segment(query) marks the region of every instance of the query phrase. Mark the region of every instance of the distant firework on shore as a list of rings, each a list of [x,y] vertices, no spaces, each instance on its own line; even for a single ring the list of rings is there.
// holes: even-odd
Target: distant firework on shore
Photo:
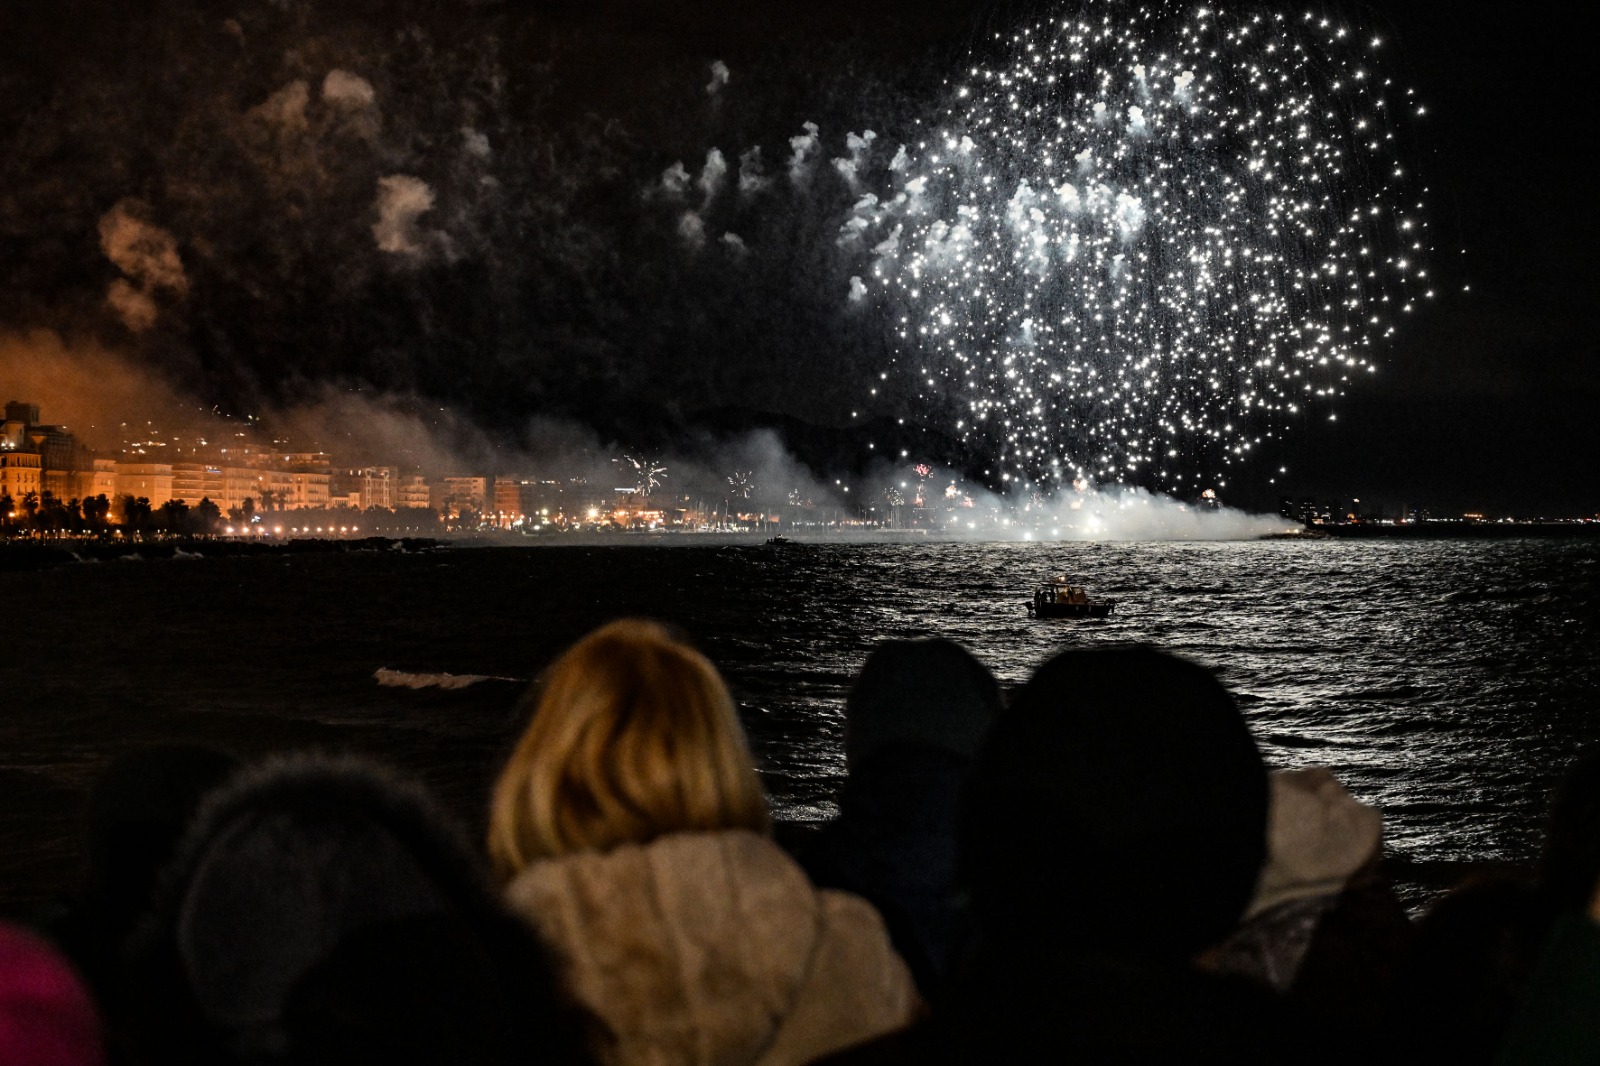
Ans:
[[[1374,370],[1375,347],[1429,289],[1423,193],[1400,158],[1399,128],[1424,112],[1412,90],[1396,87],[1375,65],[1382,41],[1320,17],[1157,5],[1124,8],[1093,4],[995,39],[992,59],[972,62],[939,119],[889,165],[889,190],[858,199],[843,234],[873,254],[851,285],[851,300],[875,305],[892,318],[897,374],[914,376],[928,403],[951,408],[959,436],[995,457],[995,486],[1063,486],[1080,477],[1174,488],[1196,485],[1248,456],[1304,411],[1331,418],[1330,402],[1358,375]]]

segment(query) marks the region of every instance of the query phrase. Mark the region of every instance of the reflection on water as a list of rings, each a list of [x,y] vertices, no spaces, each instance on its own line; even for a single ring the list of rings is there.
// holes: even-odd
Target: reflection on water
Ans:
[[[872,645],[883,638],[940,635],[965,643],[1011,687],[1057,648],[1136,642],[1163,646],[1214,667],[1240,701],[1272,765],[1329,764],[1358,796],[1383,808],[1390,851],[1419,864],[1528,857],[1549,785],[1578,747],[1600,735],[1600,545],[1575,542],[1267,542],[1216,543],[645,546],[453,550],[423,556],[375,553],[81,566],[7,577],[20,619],[8,638],[0,728],[0,851],[15,862],[0,896],[32,893],[70,872],[72,819],[84,786],[114,753],[142,743],[193,738],[249,752],[308,745],[370,751],[424,775],[464,816],[476,816],[497,762],[521,725],[517,684],[585,630],[617,614],[644,613],[681,625],[725,671],[737,693],[781,818],[823,817],[841,775],[842,696]],[[1023,606],[1033,581],[1058,570],[1120,604],[1105,621],[1032,621]],[[457,690],[378,685],[376,670],[483,676],[489,680]]]

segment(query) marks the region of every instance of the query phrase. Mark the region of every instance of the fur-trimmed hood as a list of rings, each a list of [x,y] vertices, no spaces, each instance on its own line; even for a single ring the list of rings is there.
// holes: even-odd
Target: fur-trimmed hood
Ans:
[[[767,837],[740,830],[670,835],[643,846],[623,846],[606,853],[580,853],[534,864],[520,873],[506,889],[509,903],[533,923],[547,943],[565,962],[568,986],[605,1030],[599,1056],[608,1063],[640,1066],[802,1063],[902,1027],[910,1021],[919,1003],[909,973],[890,945],[880,917],[867,903],[849,894],[815,889],[798,866]]]
[[[351,758],[302,756],[274,759],[240,774],[205,802],[187,833],[133,949],[143,979],[138,1013],[147,1057],[164,1061],[339,1062],[397,1061],[403,1054],[478,1062],[519,1061],[530,1040],[538,1040],[551,1061],[569,1062],[580,1041],[571,1015],[562,1009],[552,968],[532,935],[502,907],[464,837],[418,786],[369,763]]]
[[[1246,916],[1247,920],[1287,902],[1338,895],[1354,874],[1372,861],[1382,844],[1382,814],[1353,797],[1326,767],[1274,771],[1270,779],[1271,794],[1268,827],[1268,853]]]

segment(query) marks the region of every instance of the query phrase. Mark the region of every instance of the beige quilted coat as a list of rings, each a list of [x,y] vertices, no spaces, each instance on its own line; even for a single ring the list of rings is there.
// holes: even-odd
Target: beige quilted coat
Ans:
[[[905,1026],[919,1006],[909,971],[891,946],[879,915],[865,901],[842,892],[815,889],[798,866],[768,838],[743,830],[672,835],[643,846],[624,846],[607,853],[582,853],[533,864],[506,888],[509,904],[529,921],[564,963],[567,986],[599,1022],[601,1060],[617,1066],[726,1066],[799,1064]]]

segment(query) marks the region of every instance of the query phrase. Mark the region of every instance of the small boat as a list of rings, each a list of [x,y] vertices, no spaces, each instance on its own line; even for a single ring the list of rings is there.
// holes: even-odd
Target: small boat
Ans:
[[[777,535],[767,539],[766,544],[770,546],[783,546],[791,543],[789,539],[783,535]]]
[[[1027,606],[1030,616],[1038,618],[1104,618],[1110,614],[1116,602],[1112,600],[1091,599],[1083,586],[1070,584],[1064,575],[1054,575],[1048,581],[1037,588]]]

